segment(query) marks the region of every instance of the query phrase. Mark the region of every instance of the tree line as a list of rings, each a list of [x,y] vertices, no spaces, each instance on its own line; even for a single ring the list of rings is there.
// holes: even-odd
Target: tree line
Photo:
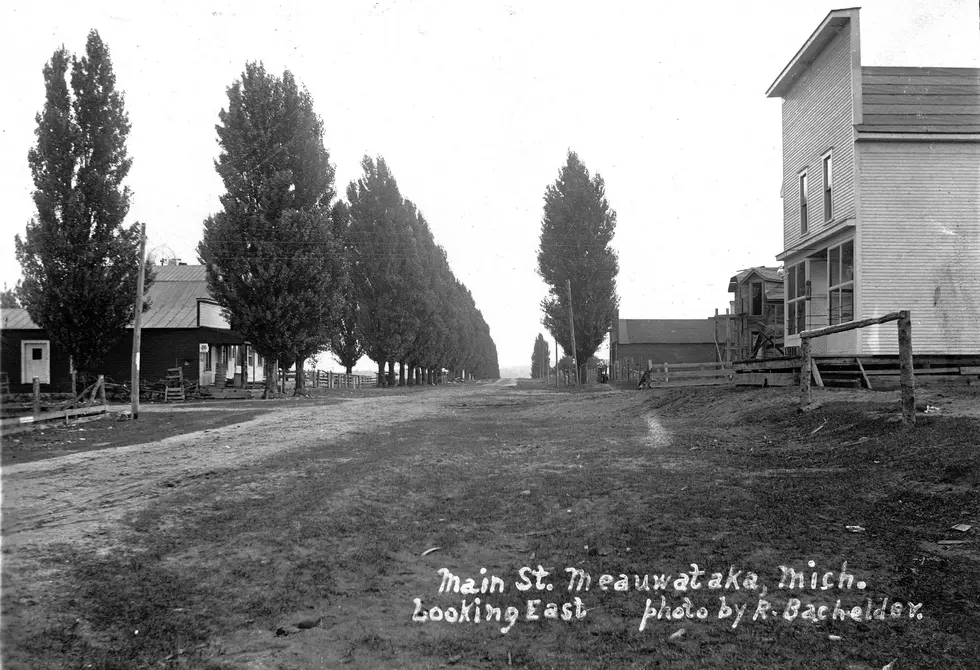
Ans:
[[[496,349],[487,326],[468,289],[455,277],[419,208],[402,194],[382,157],[362,159],[363,175],[346,187],[347,202],[337,198],[334,168],[323,142],[324,128],[309,93],[287,69],[280,78],[253,61],[227,90],[228,106],[221,110],[216,128],[220,153],[214,165],[224,185],[220,210],[207,218],[197,252],[206,269],[209,292],[226,310],[231,326],[266,359],[297,368],[297,392],[302,392],[304,361],[322,351],[331,351],[349,372],[363,353],[378,364],[379,384],[394,378],[398,364],[398,383],[432,382],[442,368],[486,378],[499,377]],[[124,145],[130,128],[121,92],[116,91],[109,52],[96,31],[91,31],[81,60],[59,49],[44,69],[47,100],[37,119],[37,144],[30,154],[37,214],[28,224],[24,239],[16,238],[17,255],[25,277],[15,292],[34,321],[70,354],[79,371],[94,370],[132,321],[139,260],[139,225],[123,226],[132,193],[122,184],[131,164]],[[152,268],[145,269],[145,287],[153,282]],[[71,91],[65,80],[71,64]],[[268,388],[276,375],[266,373]]]

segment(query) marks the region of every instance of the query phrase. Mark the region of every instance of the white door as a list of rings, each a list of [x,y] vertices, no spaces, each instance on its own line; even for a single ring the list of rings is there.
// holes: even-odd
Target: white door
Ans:
[[[22,344],[21,358],[22,364],[22,384],[31,384],[34,377],[38,378],[40,384],[50,384],[50,341],[34,341],[24,340]]]

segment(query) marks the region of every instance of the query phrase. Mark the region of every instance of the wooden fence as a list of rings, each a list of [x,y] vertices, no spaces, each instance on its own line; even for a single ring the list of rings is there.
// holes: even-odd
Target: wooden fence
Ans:
[[[901,401],[902,416],[905,425],[911,427],[915,425],[915,407],[914,392],[915,384],[912,354],[910,311],[904,310],[880,316],[801,332],[801,410],[805,411],[813,407],[811,392],[811,377],[819,386],[823,386],[819,370],[814,364],[811,352],[811,339],[832,334],[893,321],[898,321],[898,340],[900,371]],[[865,381],[870,385],[865,375]]]
[[[31,429],[35,425],[49,423],[60,420],[67,424],[73,421],[81,422],[100,418],[108,413],[104,378],[101,374],[95,382],[69,401],[61,405],[58,409],[42,411],[39,378],[33,377],[33,396],[29,414],[7,417],[0,420],[0,428],[6,435]],[[9,410],[5,405],[4,410]]]
[[[647,375],[647,388],[658,388],[688,386],[707,386],[728,385],[732,384],[733,371],[731,362],[706,362],[702,363],[666,363],[649,368]]]
[[[307,374],[306,383],[314,387],[333,389],[355,389],[371,387],[375,386],[378,378],[374,375],[361,375],[338,373],[327,371],[318,370]]]

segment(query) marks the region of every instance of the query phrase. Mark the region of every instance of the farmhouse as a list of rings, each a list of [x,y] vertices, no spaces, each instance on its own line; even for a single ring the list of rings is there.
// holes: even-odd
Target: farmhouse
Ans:
[[[980,354],[980,69],[936,67],[862,67],[858,9],[832,10],[767,90],[768,97],[782,99],[784,249],[777,257],[785,266],[785,345],[799,347],[801,331],[907,310],[911,312],[913,344],[916,356],[959,357]],[[895,322],[814,338],[813,354],[828,356],[884,356],[898,353]]]
[[[245,382],[264,380],[263,361],[238,334],[231,331],[219,305],[208,295],[204,265],[167,265],[155,268],[155,280],[148,290],[150,308],[143,316],[141,328],[141,377],[152,382],[166,377],[168,369],[181,368],[185,379],[207,387],[241,386]],[[33,377],[37,376],[44,392],[62,392],[70,390],[70,365],[68,355],[54,346],[45,333],[33,322],[25,309],[3,309],[0,318],[2,325],[2,356],[0,366],[9,380],[11,392],[30,392]],[[129,381],[131,375],[132,327],[107,355],[100,373],[117,382]]]
[[[784,305],[783,274],[782,268],[766,267],[754,267],[741,271],[730,279],[728,289],[733,295],[730,308],[730,324],[727,330],[729,360],[739,360],[759,357],[763,358],[783,354]]]
[[[701,319],[619,319],[610,331],[610,367],[615,367],[617,362],[641,369],[646,369],[648,364],[712,362],[718,360],[720,348],[718,344],[719,333],[716,318]],[[722,325],[721,338],[725,337]]]

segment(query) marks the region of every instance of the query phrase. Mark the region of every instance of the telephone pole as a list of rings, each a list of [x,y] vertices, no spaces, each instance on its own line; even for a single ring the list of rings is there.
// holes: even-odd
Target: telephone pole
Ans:
[[[570,279],[566,279],[566,283],[568,294],[568,301],[569,320],[571,344],[571,355],[574,374],[575,385],[578,385],[579,381],[578,377],[579,375],[578,370],[575,339],[572,300],[572,295]]]
[[[133,420],[138,419],[139,413],[139,377],[141,333],[141,323],[143,307],[143,299],[145,264],[145,248],[146,242],[145,223],[141,223],[139,271],[137,282],[134,321],[131,378],[131,411]]]

